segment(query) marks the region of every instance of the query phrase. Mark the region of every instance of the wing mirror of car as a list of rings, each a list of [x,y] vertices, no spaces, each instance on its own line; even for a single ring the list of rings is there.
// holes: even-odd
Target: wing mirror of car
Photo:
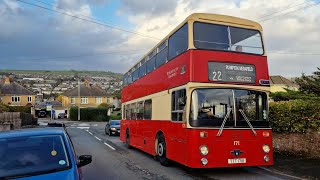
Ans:
[[[90,155],[83,155],[79,156],[79,164],[78,162],[77,166],[80,167],[90,164],[92,161],[92,156]]]

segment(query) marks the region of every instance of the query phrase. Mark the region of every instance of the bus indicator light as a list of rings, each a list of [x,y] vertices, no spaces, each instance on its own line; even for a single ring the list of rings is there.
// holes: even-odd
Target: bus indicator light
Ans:
[[[203,131],[204,132],[200,132],[200,137],[203,138],[207,138],[208,137],[208,133]]]
[[[262,133],[263,137],[269,137],[269,132],[265,131]]]
[[[260,79],[259,81],[260,85],[270,85],[270,80],[266,80]]]

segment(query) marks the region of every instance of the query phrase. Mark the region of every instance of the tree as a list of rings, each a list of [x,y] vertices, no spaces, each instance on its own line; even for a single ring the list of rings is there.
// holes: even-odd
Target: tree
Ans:
[[[313,94],[320,96],[320,66],[319,68],[318,66],[317,71],[313,72],[311,76],[306,76],[304,73],[300,78],[296,78],[296,83],[300,86],[299,90],[303,92],[305,92]]]
[[[102,103],[97,107],[102,108],[110,108],[112,106],[110,104],[106,103]]]
[[[62,95],[58,95],[57,100],[57,101],[62,102]]]
[[[121,99],[121,96],[122,90],[117,90],[113,93],[114,97],[115,97],[119,99]]]

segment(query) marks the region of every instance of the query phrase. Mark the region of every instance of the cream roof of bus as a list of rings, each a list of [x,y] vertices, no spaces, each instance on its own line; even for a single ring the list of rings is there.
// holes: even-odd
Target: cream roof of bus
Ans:
[[[181,23],[174,29],[164,38],[149,51],[143,57],[126,72],[127,73],[138,64],[152,52],[160,45],[165,41],[175,32],[179,29],[186,23],[189,21],[202,21],[211,22],[215,24],[229,25],[239,27],[253,29],[259,30],[262,33],[263,30],[261,25],[259,23],[249,20],[231,16],[215,14],[203,13],[195,13],[190,15]]]

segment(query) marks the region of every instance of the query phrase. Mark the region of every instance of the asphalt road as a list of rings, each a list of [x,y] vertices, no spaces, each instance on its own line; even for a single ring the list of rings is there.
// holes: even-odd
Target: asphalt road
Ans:
[[[66,123],[68,132],[73,142],[75,148],[78,155],[89,154],[93,156],[93,162],[82,169],[85,180],[126,179],[134,180],[135,179],[171,179],[175,180],[180,179],[256,179],[294,179],[294,177],[279,174],[275,174],[257,167],[241,168],[230,168],[208,169],[193,170],[185,167],[179,164],[175,163],[168,167],[161,166],[159,162],[155,160],[152,156],[145,153],[137,149],[126,149],[123,143],[119,140],[119,136],[109,136],[104,134],[104,127],[105,123],[85,123],[69,122],[71,123]]]

